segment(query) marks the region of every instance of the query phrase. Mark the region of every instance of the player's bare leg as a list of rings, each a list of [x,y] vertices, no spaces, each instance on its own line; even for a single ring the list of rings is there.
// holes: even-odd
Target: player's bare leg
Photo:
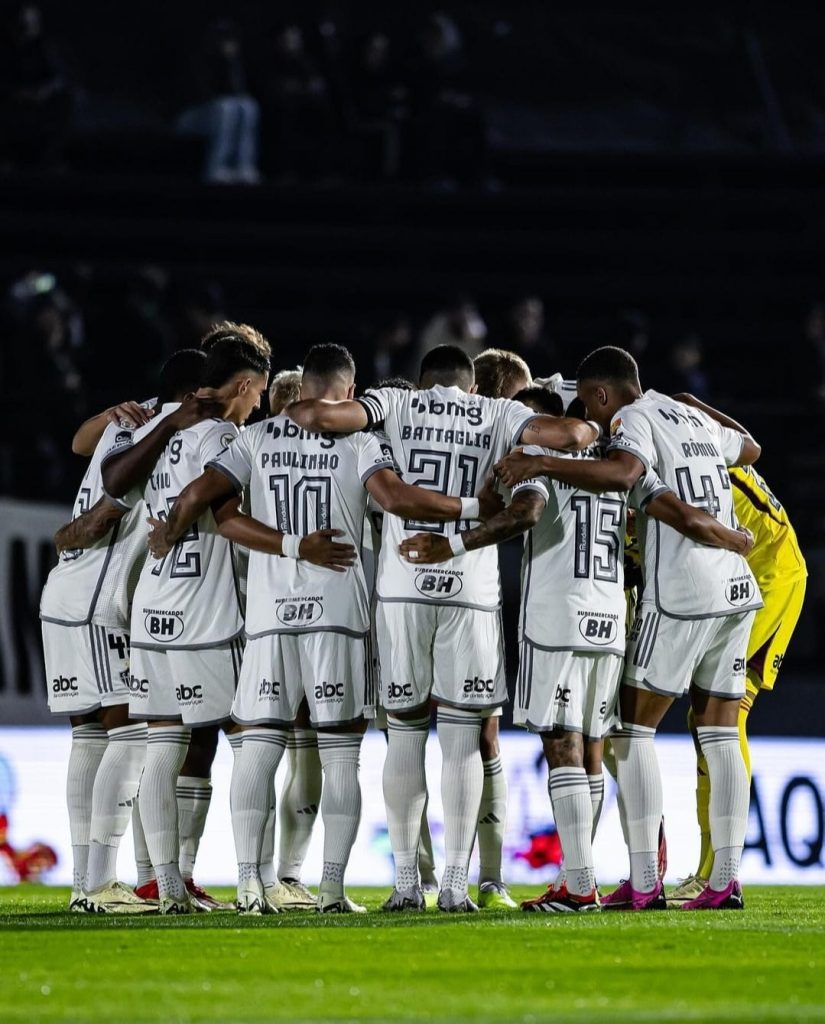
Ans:
[[[515,909],[516,903],[510,896],[502,879],[501,864],[506,823],[507,793],[506,777],[502,768],[498,717],[491,716],[483,720],[480,741],[480,748],[484,775],[477,831],[479,854],[479,907],[495,909]]]
[[[89,843],[92,812],[92,797],[95,778],[106,749],[108,739],[105,728],[100,724],[96,713],[71,717],[72,735],[71,750],[67,770],[67,782],[66,795],[71,837],[73,864],[72,891],[69,908],[72,912],[86,910],[84,893],[89,853]]]
[[[141,899],[117,880],[117,858],[120,842],[130,819],[146,755],[147,729],[145,723],[130,722],[128,704],[103,708],[98,715],[108,735],[108,743],[95,778],[92,801],[89,855],[86,883],[86,899],[91,911],[113,913],[143,913],[156,911],[156,904]]]
[[[359,775],[360,749],[367,722],[362,720],[336,728],[318,729],[318,750],[323,771],[323,783],[321,799],[321,814],[324,826],[323,872],[317,902],[318,913],[364,913],[367,909],[346,898],[344,878],[351,851],[356,838],[361,814],[361,792]]]
[[[395,883],[393,892],[382,908],[389,911],[424,910],[425,900],[419,883],[418,854],[422,818],[427,798],[427,788],[425,770],[425,753],[430,724],[430,702],[413,709],[388,713],[388,747],[383,772],[383,792],[387,814],[388,830],[395,866]]]

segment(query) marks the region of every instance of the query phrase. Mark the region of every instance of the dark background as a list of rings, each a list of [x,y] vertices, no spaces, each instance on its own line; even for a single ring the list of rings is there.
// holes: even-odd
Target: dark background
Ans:
[[[573,373],[580,358],[598,344],[622,344],[638,354],[644,386],[697,391],[745,422],[764,446],[760,469],[796,524],[810,572],[807,605],[774,693],[759,699],[752,716],[753,733],[823,734],[825,719],[821,677],[825,486],[820,432],[825,408],[825,68],[822,61],[825,17],[811,7],[695,4],[676,11],[651,5],[454,3],[447,9],[420,4],[310,3],[160,4],[43,3],[41,64],[14,62],[13,29],[20,5],[4,5],[0,73],[0,290],[2,319],[0,493],[70,503],[85,464],[70,453],[71,435],[82,418],[118,400],[154,395],[154,373],[167,354],[196,341],[210,320],[224,316],[256,324],[272,342],[276,368],[295,366],[310,343],[336,340],[354,350],[363,387],[380,375],[387,336],[402,338],[392,366],[410,372],[420,334],[437,312],[464,303],[486,324],[485,344],[517,347],[509,311],[531,295],[543,302],[543,324],[527,358],[535,374]],[[221,73],[209,41],[216,31],[239,39],[242,87],[261,106],[259,184],[211,184],[202,182],[205,141],[175,131],[179,112],[208,97]],[[20,111],[20,68],[51,83],[59,102]],[[503,551],[509,653],[513,657],[519,547]],[[365,39],[378,30],[386,35],[389,59],[372,79],[361,62]],[[275,38],[293,23],[302,31],[303,49],[286,63]],[[300,99],[267,101],[289,79]],[[447,46],[438,61],[426,54],[434,35]],[[230,12],[235,26],[209,27]]]

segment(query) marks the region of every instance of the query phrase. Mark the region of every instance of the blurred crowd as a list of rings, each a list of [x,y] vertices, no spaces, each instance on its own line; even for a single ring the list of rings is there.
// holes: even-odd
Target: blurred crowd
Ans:
[[[49,271],[31,270],[14,279],[3,291],[0,318],[4,342],[0,355],[3,427],[0,444],[0,493],[33,499],[70,500],[77,485],[78,465],[70,450],[70,438],[83,418],[123,400],[144,400],[154,394],[157,370],[170,353],[180,348],[196,346],[211,325],[230,316],[241,319],[248,315],[215,281],[177,278],[158,265],[118,272],[80,264],[59,277]],[[474,357],[487,348],[507,349],[523,357],[536,375],[573,374],[580,353],[564,336],[540,295],[525,294],[503,303],[479,303],[470,295],[454,295],[435,309],[424,307],[375,316],[365,309],[361,329],[334,339],[347,344],[357,357],[359,388],[399,375],[416,381],[421,355],[443,342],[458,345]],[[655,324],[642,310],[618,310],[612,323],[584,341],[586,347],[609,342],[629,349],[645,368],[645,377],[663,391],[692,393],[703,400],[728,394],[700,335],[690,327],[678,331]],[[802,315],[794,361],[807,369],[802,394],[815,402],[825,402],[825,301],[817,301]],[[275,342],[274,370],[298,365],[307,344],[329,338],[293,337],[275,321],[259,324]]]

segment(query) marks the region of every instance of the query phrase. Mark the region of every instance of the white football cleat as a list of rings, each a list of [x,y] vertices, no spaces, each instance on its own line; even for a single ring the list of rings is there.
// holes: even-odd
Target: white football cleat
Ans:
[[[83,892],[79,890],[72,890],[68,910],[72,913],[84,913],[88,911],[88,907],[86,898]]]
[[[468,893],[461,893],[451,889],[442,889],[438,896],[437,906],[440,911],[454,913],[473,913],[478,912],[479,908],[472,900]]]
[[[236,906],[238,914],[250,916],[260,916],[269,910],[265,897],[263,886],[259,879],[249,879],[238,884]]]
[[[142,899],[135,894],[132,889],[118,881],[113,881],[96,890],[85,893],[86,912],[95,913],[122,914],[145,914],[158,912],[158,903]]]
[[[352,902],[345,894],[326,892],[319,892],[316,903],[316,909],[319,914],[333,914],[350,913],[363,914],[367,913],[367,907]]]
[[[668,894],[666,894],[666,901],[669,907],[678,907],[685,903],[698,897],[704,890],[708,883],[708,881],[696,875],[691,875],[684,879],[680,880],[679,884]]]
[[[264,895],[267,908],[273,912],[309,911],[316,909],[316,898],[304,884],[295,879],[284,879],[264,887]]]
[[[194,912],[189,896],[187,891],[185,897],[179,898],[166,896],[159,899],[158,909],[160,914],[172,916],[189,914]]]

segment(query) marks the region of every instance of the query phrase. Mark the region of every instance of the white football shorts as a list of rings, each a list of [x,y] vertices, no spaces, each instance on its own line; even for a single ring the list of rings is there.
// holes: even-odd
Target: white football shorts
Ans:
[[[489,711],[506,703],[507,697],[503,645],[499,612],[444,605],[381,601],[377,611],[377,629],[381,669],[380,678],[380,704],[390,713],[416,708],[432,699],[446,705],[464,709]]]
[[[229,719],[239,675],[244,646],[243,640],[238,638],[222,646],[192,650],[134,648],[132,652],[129,705],[130,718],[140,720],[180,720],[186,725],[197,727],[219,724]]]
[[[551,732],[556,729],[582,734],[586,740],[599,740],[610,731],[617,722],[616,708],[624,658],[618,654],[602,652],[546,650],[524,638],[520,646],[520,660],[516,686],[514,723],[537,733]]]
[[[127,704],[129,700],[129,634],[97,625],[68,626],[42,621],[43,644],[49,709],[55,714],[76,715],[89,714],[103,707]]]
[[[627,685],[675,698],[681,697],[692,684],[715,697],[737,699],[745,696],[745,679],[747,648],[755,611],[742,612],[724,616],[687,620],[672,618],[658,611],[653,602],[643,600],[638,609],[627,647],[624,681]]]
[[[337,632],[318,631],[290,634],[272,634],[247,641],[240,680],[232,711],[233,720],[244,725],[288,725],[295,721],[301,701],[306,697],[312,728],[321,728],[351,723],[369,716],[374,706],[373,674],[371,668],[371,643],[368,635],[355,637]]]

